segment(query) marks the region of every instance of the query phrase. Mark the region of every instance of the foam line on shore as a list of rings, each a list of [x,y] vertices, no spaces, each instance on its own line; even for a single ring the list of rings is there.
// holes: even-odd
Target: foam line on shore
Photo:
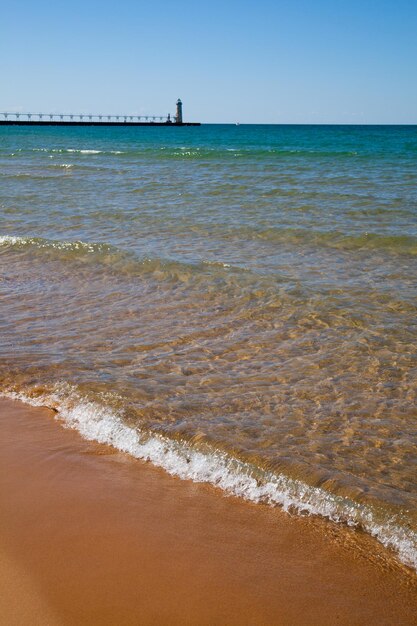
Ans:
[[[417,570],[417,534],[401,525],[392,517],[379,522],[370,506],[330,493],[319,487],[315,487],[283,474],[264,473],[261,478],[253,465],[238,460],[223,452],[218,451],[204,452],[194,448],[184,441],[175,441],[159,434],[146,432],[128,425],[123,421],[123,416],[112,409],[84,398],[70,385],[63,383],[58,385],[49,393],[34,397],[22,392],[11,391],[3,392],[0,396],[22,401],[34,406],[48,406],[58,411],[58,417],[66,427],[76,430],[87,440],[109,445],[118,450],[162,468],[173,476],[200,483],[209,483],[232,495],[254,502],[280,506],[286,511],[322,516],[336,522],[363,529],[385,546],[394,550],[402,562]]]

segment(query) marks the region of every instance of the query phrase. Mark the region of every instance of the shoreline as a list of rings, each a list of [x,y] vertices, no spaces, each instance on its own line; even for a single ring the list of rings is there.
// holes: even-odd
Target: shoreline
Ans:
[[[41,407],[53,410],[57,415],[57,420],[65,427],[76,430],[83,439],[108,446],[133,458],[147,462],[183,480],[209,484],[222,491],[224,495],[237,497],[256,504],[266,504],[297,515],[310,515],[323,518],[339,525],[345,525],[366,533],[388,549],[381,558],[391,559],[393,553],[400,562],[417,573],[416,533],[408,532],[406,523],[397,527],[390,515],[383,521],[374,515],[374,510],[364,502],[356,503],[344,494],[337,500],[335,494],[298,477],[293,477],[280,473],[270,475],[266,473],[263,481],[256,474],[256,466],[225,453],[218,454],[215,448],[203,450],[188,445],[187,441],[177,441],[151,431],[149,438],[123,420],[117,412],[104,405],[75,396],[67,390],[63,397],[58,389],[34,398],[23,393],[7,393],[0,396],[22,402],[34,407]]]
[[[202,624],[412,624],[417,610],[417,577],[412,571],[386,556],[387,551],[368,535],[312,517],[293,517],[280,510],[222,495],[209,485],[180,480],[151,465],[106,446],[82,439],[78,433],[56,424],[52,410],[31,407],[19,401],[0,399],[1,529],[0,609],[8,625],[45,624]]]

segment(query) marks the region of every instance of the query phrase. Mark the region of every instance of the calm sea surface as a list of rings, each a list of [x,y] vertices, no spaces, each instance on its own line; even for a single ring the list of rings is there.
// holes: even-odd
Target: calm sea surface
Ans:
[[[0,391],[59,409],[64,420],[87,437],[103,441],[151,461],[184,478],[205,481],[252,500],[279,504],[289,509],[320,514],[362,528],[398,552],[402,561],[417,566],[416,462],[417,188],[417,127],[205,126],[198,128],[0,128]]]

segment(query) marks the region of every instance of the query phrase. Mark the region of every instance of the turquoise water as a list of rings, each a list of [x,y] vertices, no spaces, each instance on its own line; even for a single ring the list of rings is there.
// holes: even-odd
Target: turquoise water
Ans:
[[[247,498],[322,515],[363,528],[397,551],[406,563],[416,565],[416,463],[417,127],[204,125],[196,128],[59,128],[1,127],[0,132],[0,303],[0,389],[33,402],[55,405],[64,420],[90,438],[95,438],[150,460],[185,478],[209,482]]]

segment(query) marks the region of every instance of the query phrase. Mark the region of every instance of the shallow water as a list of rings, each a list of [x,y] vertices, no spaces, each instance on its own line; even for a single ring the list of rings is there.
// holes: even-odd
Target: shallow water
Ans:
[[[417,127],[203,126],[199,128],[0,128],[1,227],[0,232],[0,390],[59,408],[65,420],[88,437],[112,443],[184,477],[209,481],[242,496],[316,513],[362,527],[399,552],[405,562],[416,565],[416,403]]]

